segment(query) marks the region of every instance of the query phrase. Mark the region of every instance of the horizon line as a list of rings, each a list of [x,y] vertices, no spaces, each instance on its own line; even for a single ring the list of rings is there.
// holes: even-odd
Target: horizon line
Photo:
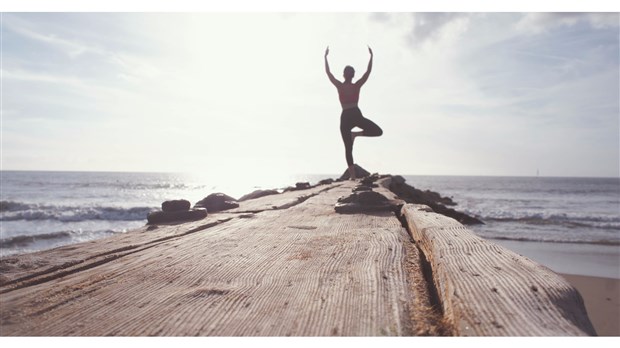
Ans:
[[[517,178],[587,178],[614,179],[620,179],[620,175],[614,176],[582,176],[568,175],[564,176],[560,175],[533,175],[503,174],[499,175],[487,174],[406,174],[380,173],[380,175],[421,176],[454,177],[503,177],[508,178],[512,177]],[[196,174],[196,172],[186,171],[138,171],[116,170],[63,170],[31,169],[0,169],[0,172],[39,172],[62,173],[107,173],[130,174],[180,174],[185,175],[192,174]],[[290,176],[302,176],[306,175],[319,176],[334,176],[338,177],[342,174],[332,173],[291,173]]]

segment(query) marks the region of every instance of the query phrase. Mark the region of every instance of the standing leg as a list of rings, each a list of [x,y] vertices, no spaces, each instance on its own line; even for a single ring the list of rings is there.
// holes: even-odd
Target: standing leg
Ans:
[[[340,129],[342,138],[345,146],[345,155],[349,171],[350,177],[354,181],[356,178],[353,159],[352,153],[353,145],[353,139],[351,129],[352,127],[347,126],[346,122],[341,122]]]
[[[345,155],[351,180],[355,180],[356,176],[352,152],[353,150],[353,139],[354,137],[351,131],[355,125],[355,121],[358,117],[354,110],[343,110],[341,115],[340,126],[341,135],[345,146]]]

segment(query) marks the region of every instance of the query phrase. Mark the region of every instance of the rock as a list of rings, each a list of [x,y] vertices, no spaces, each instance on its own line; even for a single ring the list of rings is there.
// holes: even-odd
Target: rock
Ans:
[[[308,189],[311,188],[311,184],[310,186],[309,182],[299,182],[295,184],[295,189],[298,190]]]
[[[397,185],[401,185],[405,183],[405,179],[402,176],[398,175],[396,176],[392,176],[391,181],[391,183]]]
[[[312,187],[309,183],[310,182],[297,182],[294,187],[290,186],[283,189],[283,192],[295,191],[299,190],[303,190],[308,189]]]
[[[260,189],[252,192],[243,196],[238,200],[239,202],[258,198],[269,195],[278,194],[280,193],[276,190],[272,189],[264,190],[260,190]]]
[[[357,193],[357,199],[359,203],[363,205],[367,205],[380,204],[388,201],[388,199],[380,193],[372,191],[363,191]]]
[[[367,185],[371,185],[377,180],[380,178],[378,174],[379,173],[372,173],[374,174],[364,177],[361,181],[361,183]],[[376,185],[375,186],[376,188]]]
[[[162,211],[166,212],[185,211],[189,210],[191,206],[191,204],[189,201],[182,199],[178,200],[172,200],[166,201],[161,204],[162,210]]]
[[[370,173],[355,163],[354,167],[356,175],[356,178],[362,178],[367,176],[371,174]],[[350,177],[348,169],[348,167],[341,176],[340,179],[343,180],[348,180]]]
[[[283,193],[286,192],[294,191],[298,190],[294,187],[290,186],[287,187],[282,189]]]
[[[345,203],[356,203],[368,205],[386,202],[388,199],[380,193],[373,191],[369,190],[365,191],[355,192],[350,195],[341,197],[338,200],[338,202]]]
[[[425,191],[424,192],[424,196],[425,194],[427,200],[432,201],[439,202],[446,205],[455,205],[457,204],[453,202],[451,198],[445,197],[441,197],[437,192],[429,191],[431,190],[427,190]]]
[[[353,188],[353,192],[367,191],[371,191],[373,187],[366,185],[361,184]],[[375,188],[378,185],[374,185]]]
[[[198,220],[203,218],[208,215],[207,210],[203,208],[198,208],[185,211],[176,211],[172,212],[160,211],[156,211],[150,212],[147,216],[147,224],[156,224],[163,223],[180,222]]]
[[[212,193],[194,205],[194,208],[206,208],[208,212],[212,212],[211,213],[239,207],[237,200],[223,193]]]
[[[399,211],[402,206],[405,202],[401,200],[389,200],[384,196],[377,192],[371,191],[358,191],[360,192],[355,192],[348,196],[344,196],[339,198],[335,206],[335,211],[338,213],[359,213],[383,211]]]
[[[324,179],[318,182],[319,185],[323,185],[330,184],[334,182],[334,179],[328,178],[326,179]]]
[[[425,205],[429,207],[435,212],[452,218],[466,225],[479,224],[483,224],[483,222],[475,217],[470,216],[464,213],[446,207],[443,205],[457,205],[450,198],[444,197],[437,193],[430,190],[422,191],[405,183],[405,179],[400,176],[393,176],[389,186],[389,189],[399,197],[409,203]]]
[[[466,214],[444,206],[440,204],[434,204],[431,208],[437,213],[450,217],[456,220],[465,225],[484,224],[483,222],[475,217],[470,216]]]

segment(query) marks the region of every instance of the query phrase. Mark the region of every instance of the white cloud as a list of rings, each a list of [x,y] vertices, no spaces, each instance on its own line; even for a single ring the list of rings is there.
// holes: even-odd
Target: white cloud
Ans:
[[[72,40],[65,39],[55,34],[51,33],[48,34],[39,32],[32,22],[25,21],[17,17],[10,15],[5,15],[3,18],[3,27],[27,38],[39,41],[63,52],[72,58],[76,58],[85,53],[105,54],[105,52],[100,48],[94,45],[89,45]]]
[[[521,20],[516,23],[516,28],[521,31],[536,34],[542,33],[559,27],[576,25],[577,23],[584,22],[597,29],[620,26],[620,14],[616,13],[582,13],[570,12],[560,13],[538,12],[525,14]]]
[[[465,13],[454,13],[444,12],[442,13],[434,12],[432,13],[416,13],[412,15],[412,20],[411,41],[413,45],[421,45],[428,41],[441,38],[443,36],[453,36],[465,31],[470,15]]]

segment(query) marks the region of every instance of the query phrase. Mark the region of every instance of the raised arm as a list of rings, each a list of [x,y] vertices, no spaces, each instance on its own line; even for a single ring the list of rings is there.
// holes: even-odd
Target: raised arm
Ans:
[[[325,58],[325,69],[329,79],[331,82],[333,84],[338,87],[338,86],[340,83],[341,82],[337,80],[330,71],[330,70],[327,58],[329,51],[329,47],[327,47],[325,53],[324,60]]]
[[[371,48],[369,46],[368,48],[370,55],[370,59],[368,65],[367,70],[364,74],[356,83],[356,84],[363,85],[367,80],[370,74],[372,69],[373,57],[373,52]]]

